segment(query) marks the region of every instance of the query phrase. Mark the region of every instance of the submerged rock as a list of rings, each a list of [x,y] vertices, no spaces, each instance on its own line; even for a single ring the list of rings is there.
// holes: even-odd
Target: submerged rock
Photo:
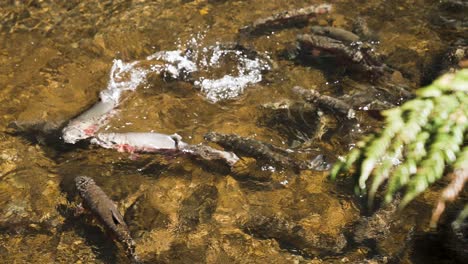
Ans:
[[[39,233],[31,233],[26,236],[22,234],[15,234],[15,235],[4,233],[0,234],[0,257],[3,263],[53,263],[57,261],[55,248],[59,242],[58,236],[48,233],[37,232]]]
[[[16,232],[27,231],[29,225],[34,224],[44,226],[49,226],[51,230],[62,222],[63,218],[57,210],[57,205],[66,203],[65,198],[61,192],[59,184],[60,180],[57,174],[52,169],[55,165],[53,161],[49,160],[38,146],[33,146],[23,141],[13,137],[2,135],[3,139],[0,143],[1,152],[0,157],[0,228],[4,230],[8,230]]]
[[[354,240],[358,242],[362,242],[365,240],[380,240],[385,238],[389,236],[390,232],[390,228],[393,223],[398,220],[397,214],[397,208],[399,199],[397,199],[391,203],[386,205],[379,209],[370,216],[361,218],[358,222],[353,232],[353,236]]]
[[[289,145],[290,145],[295,141],[304,142],[314,138],[319,133],[320,117],[318,109],[311,104],[302,102],[296,102],[289,100],[282,100],[280,101],[274,102],[261,105],[260,109],[262,112],[262,116],[257,121],[260,125],[275,129],[283,136],[291,141]]]
[[[211,218],[216,209],[217,205],[218,196],[218,192],[215,186],[201,185],[196,188],[191,194],[182,201],[178,212],[179,216],[179,229],[182,231],[190,231],[195,229],[199,224],[203,224],[208,222]]]
[[[283,217],[277,216],[254,215],[243,227],[244,231],[262,238],[274,238],[284,248],[288,248],[292,250],[297,250],[309,256],[316,256],[322,254],[334,254],[342,252],[347,243],[346,239],[343,234],[333,235],[328,235],[324,233],[316,233],[317,229],[313,228],[313,223],[306,221],[299,223]]]

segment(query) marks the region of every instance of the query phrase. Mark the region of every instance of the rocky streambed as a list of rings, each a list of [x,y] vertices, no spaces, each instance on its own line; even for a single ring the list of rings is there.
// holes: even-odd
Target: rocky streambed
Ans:
[[[445,237],[428,232],[428,218],[436,193],[429,192],[398,214],[393,204],[370,212],[352,192],[352,179],[329,182],[327,167],[351,148],[362,135],[379,128],[381,120],[378,111],[392,106],[411,96],[412,90],[430,81],[440,72],[460,65],[466,57],[466,18],[462,15],[467,7],[460,1],[335,1],[331,3],[295,1],[62,1],[9,1],[0,4],[0,185],[0,258],[6,263],[128,263],[125,252],[91,215],[75,216],[74,211],[80,201],[74,182],[76,175],[90,176],[116,204],[130,230],[140,260],[145,263],[426,263],[430,260],[454,264],[458,260],[444,246]],[[135,133],[179,134],[185,144],[235,153],[239,158],[234,165],[209,158],[210,154],[186,155],[176,151],[148,153],[144,151],[121,152],[103,147],[111,143],[94,144],[90,139],[101,133]],[[115,91],[108,87],[122,87],[122,98],[97,118],[99,125],[85,131],[89,137],[67,144],[62,130],[73,120],[103,100],[102,91]],[[234,136],[254,143],[229,146],[208,141],[207,132]],[[338,35],[319,33],[328,27],[343,29]],[[313,166],[294,166],[292,160],[303,162],[321,161]],[[341,38],[355,33],[350,42]],[[320,9],[300,9],[312,6]]]

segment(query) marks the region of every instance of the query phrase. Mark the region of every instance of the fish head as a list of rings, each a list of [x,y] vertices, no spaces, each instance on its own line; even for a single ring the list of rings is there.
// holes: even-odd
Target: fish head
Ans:
[[[93,125],[86,122],[73,122],[66,126],[62,131],[62,136],[63,140],[67,143],[74,144],[78,141],[81,140],[91,137],[94,133],[96,129]]]

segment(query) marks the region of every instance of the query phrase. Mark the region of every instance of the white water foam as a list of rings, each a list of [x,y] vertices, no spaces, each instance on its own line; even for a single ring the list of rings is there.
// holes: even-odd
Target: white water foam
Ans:
[[[181,73],[190,73],[198,70],[198,68],[196,64],[188,58],[186,54],[182,54],[184,52],[177,50],[173,51],[163,51],[157,52],[147,57],[147,60],[152,60],[156,59],[158,60],[162,60],[166,62],[166,66],[163,66],[164,71],[170,74],[174,78],[178,78]]]
[[[209,76],[209,71],[221,67],[222,58],[229,56],[237,61],[237,75],[226,74],[220,78],[211,78],[199,77],[201,78],[193,83],[200,88],[202,92],[208,100],[214,103],[223,100],[232,99],[242,94],[247,86],[260,82],[262,79],[262,71],[269,70],[270,67],[266,61],[259,58],[250,58],[246,56],[239,50],[227,50],[221,49],[218,45],[213,47],[203,49],[203,55],[200,60],[200,64]]]
[[[220,44],[202,48],[199,52],[197,49],[184,51],[179,50],[167,51],[159,51],[147,57],[146,60],[129,62],[127,63],[120,60],[115,60],[110,73],[110,79],[107,88],[101,92],[100,97],[103,102],[113,102],[118,106],[122,92],[126,90],[134,90],[140,85],[145,82],[149,73],[159,73],[163,72],[174,78],[182,78],[188,74],[197,72],[206,77],[199,77],[193,82],[208,100],[214,103],[223,100],[232,99],[242,94],[247,86],[253,84],[260,82],[262,79],[262,71],[269,70],[270,67],[267,61],[258,57],[250,58],[241,51],[233,49],[223,49]],[[224,76],[217,78],[209,78],[213,70],[226,66],[221,62],[226,60],[226,58],[235,64],[234,68],[228,69]],[[150,62],[153,60],[164,61],[165,64],[154,64],[144,68],[141,66],[142,62]],[[198,45],[196,37],[189,41],[188,45]],[[236,76],[231,73],[237,71]]]
[[[128,90],[134,91],[137,87],[145,81],[147,76],[150,71],[138,66],[139,61],[129,62],[131,63],[126,63],[121,60],[114,60],[114,63],[111,69],[109,82],[107,88],[100,93],[100,97],[102,102],[112,102],[116,105],[119,103],[121,95],[123,91]],[[159,70],[155,68],[151,70],[152,72]]]

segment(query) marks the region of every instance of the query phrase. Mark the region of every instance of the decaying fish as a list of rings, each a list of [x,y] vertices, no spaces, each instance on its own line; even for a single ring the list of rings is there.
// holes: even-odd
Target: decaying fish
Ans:
[[[314,26],[311,28],[311,32],[316,35],[320,35],[329,37],[338,40],[343,41],[348,43],[355,42],[359,41],[360,40],[359,36],[347,30],[342,29],[342,28],[326,26]]]
[[[170,151],[174,151],[179,150],[180,147],[186,144],[186,143],[180,141],[181,137],[176,134],[170,135],[158,133],[145,133],[131,132],[129,133],[99,133],[90,141],[93,143],[105,148],[109,148],[116,149],[120,152],[128,152],[132,153],[137,152],[159,152],[167,150]]]
[[[300,55],[305,59],[312,57],[327,57],[331,56],[340,61],[348,62],[354,68],[379,78],[372,78],[366,90],[372,89],[377,93],[383,93],[386,98],[398,98],[390,100],[396,105],[401,98],[410,98],[413,96],[410,90],[410,82],[404,78],[400,72],[382,62],[382,56],[376,52],[374,43],[371,41],[362,41],[360,37],[352,32],[339,28],[314,26],[311,34],[297,35],[297,51],[289,51],[294,55]],[[371,34],[367,28],[365,34]],[[372,36],[367,36],[367,38],[372,38]]]
[[[312,18],[318,15],[329,13],[332,9],[332,5],[328,4],[324,4],[316,6],[314,5],[298,9],[286,11],[276,14],[266,18],[262,18],[255,21],[250,25],[242,28],[239,30],[241,34],[247,34],[256,35],[263,34],[268,31],[298,26],[303,26],[307,25],[308,21]]]
[[[115,111],[116,103],[112,101],[106,102],[100,101],[77,117],[71,120],[67,126],[62,130],[62,134],[63,140],[67,143],[73,144],[80,140],[89,138],[93,136],[99,128],[106,124],[108,120],[113,114]]]
[[[133,260],[137,260],[135,249],[135,243],[130,234],[129,229],[122,216],[118,210],[116,205],[93,180],[92,178],[84,176],[79,176],[75,178],[75,184],[79,194],[83,201],[84,208],[89,209],[111,235],[115,237],[115,239],[123,245],[128,256]]]
[[[329,96],[325,95],[321,95],[318,91],[312,90],[308,90],[298,86],[293,88],[293,92],[299,95],[308,102],[317,103],[319,107],[322,107],[342,115],[348,117],[346,118],[351,119],[355,117],[355,112],[352,108],[352,106],[339,99]]]
[[[171,135],[156,133],[145,133],[131,132],[129,133],[99,133],[90,141],[93,143],[105,148],[116,149],[120,152],[139,153],[170,152],[176,152],[185,153],[201,157],[206,160],[222,160],[232,167],[239,159],[234,153],[217,150],[205,145],[191,145],[182,141],[182,137],[176,133]]]
[[[246,156],[262,159],[273,162],[281,166],[290,167],[301,170],[311,169],[315,169],[317,170],[323,166],[321,158],[317,158],[310,162],[307,162],[288,157],[288,151],[274,146],[270,144],[232,134],[228,135],[214,132],[205,133],[205,139],[220,145],[225,148]]]
[[[337,39],[329,37],[311,34],[303,34],[297,36],[298,47],[301,54],[311,54],[315,57],[321,55],[321,53],[331,54],[339,58],[344,61],[348,61],[362,68],[364,71],[374,73],[380,75],[389,68],[381,62],[379,56],[373,51],[372,47],[360,42],[353,42],[349,44]]]
[[[232,152],[228,152],[215,149],[205,145],[199,144],[195,145],[185,145],[182,150],[184,152],[200,157],[205,160],[221,160],[225,162],[230,166],[232,166],[238,162],[239,158]]]

